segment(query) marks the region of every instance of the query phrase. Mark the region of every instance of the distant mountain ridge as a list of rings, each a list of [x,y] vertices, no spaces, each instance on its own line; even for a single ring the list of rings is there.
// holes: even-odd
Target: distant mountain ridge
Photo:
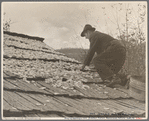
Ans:
[[[81,62],[83,62],[85,58],[88,51],[88,49],[76,48],[65,48],[61,49],[57,49],[56,51],[62,53],[71,58],[73,58]]]

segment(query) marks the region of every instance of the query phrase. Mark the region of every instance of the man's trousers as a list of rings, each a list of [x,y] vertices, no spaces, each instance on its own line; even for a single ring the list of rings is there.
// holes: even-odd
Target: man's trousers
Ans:
[[[105,51],[100,54],[97,54],[97,55],[93,60],[94,65],[98,73],[103,81],[109,78],[113,77],[113,75],[118,73],[124,64],[126,56],[126,51],[125,47],[116,45],[110,45]]]

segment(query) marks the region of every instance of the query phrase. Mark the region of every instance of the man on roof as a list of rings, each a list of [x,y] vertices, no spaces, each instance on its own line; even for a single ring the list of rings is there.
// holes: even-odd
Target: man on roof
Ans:
[[[121,41],[114,38],[107,34],[99,32],[100,31],[95,31],[95,28],[88,24],[86,24],[81,34],[81,36],[87,38],[85,39],[89,39],[90,44],[90,48],[88,52],[87,56],[81,69],[82,72],[85,68],[85,66],[89,66],[92,59],[96,51],[97,55],[93,60],[93,63],[99,75],[103,81],[108,80],[111,82],[106,85],[110,87],[111,87],[116,84],[120,84],[121,83],[121,79],[117,76],[118,71],[119,72],[123,65],[125,61],[126,55],[126,51],[125,47],[121,42]]]

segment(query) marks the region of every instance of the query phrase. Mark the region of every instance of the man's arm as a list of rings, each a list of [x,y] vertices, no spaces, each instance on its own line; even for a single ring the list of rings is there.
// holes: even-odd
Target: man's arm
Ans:
[[[99,41],[97,36],[96,36],[91,39],[90,48],[86,57],[86,58],[84,62],[84,66],[86,66],[87,65],[88,67],[94,55],[96,50],[99,45]]]

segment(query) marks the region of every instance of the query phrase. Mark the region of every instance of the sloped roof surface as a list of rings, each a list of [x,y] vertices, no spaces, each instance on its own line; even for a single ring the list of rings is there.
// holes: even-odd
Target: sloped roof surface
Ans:
[[[69,58],[63,54],[56,51],[41,41],[27,37],[26,38],[16,34],[15,36],[4,32],[3,49],[3,90],[3,115],[5,118],[12,117],[34,117],[38,118],[49,117],[128,117],[133,116],[131,117],[145,116],[145,104],[136,100],[132,98],[128,95],[128,91],[122,88],[113,88],[105,87],[97,74],[89,71],[85,72],[80,72],[79,70],[81,66],[79,62],[71,58]]]

